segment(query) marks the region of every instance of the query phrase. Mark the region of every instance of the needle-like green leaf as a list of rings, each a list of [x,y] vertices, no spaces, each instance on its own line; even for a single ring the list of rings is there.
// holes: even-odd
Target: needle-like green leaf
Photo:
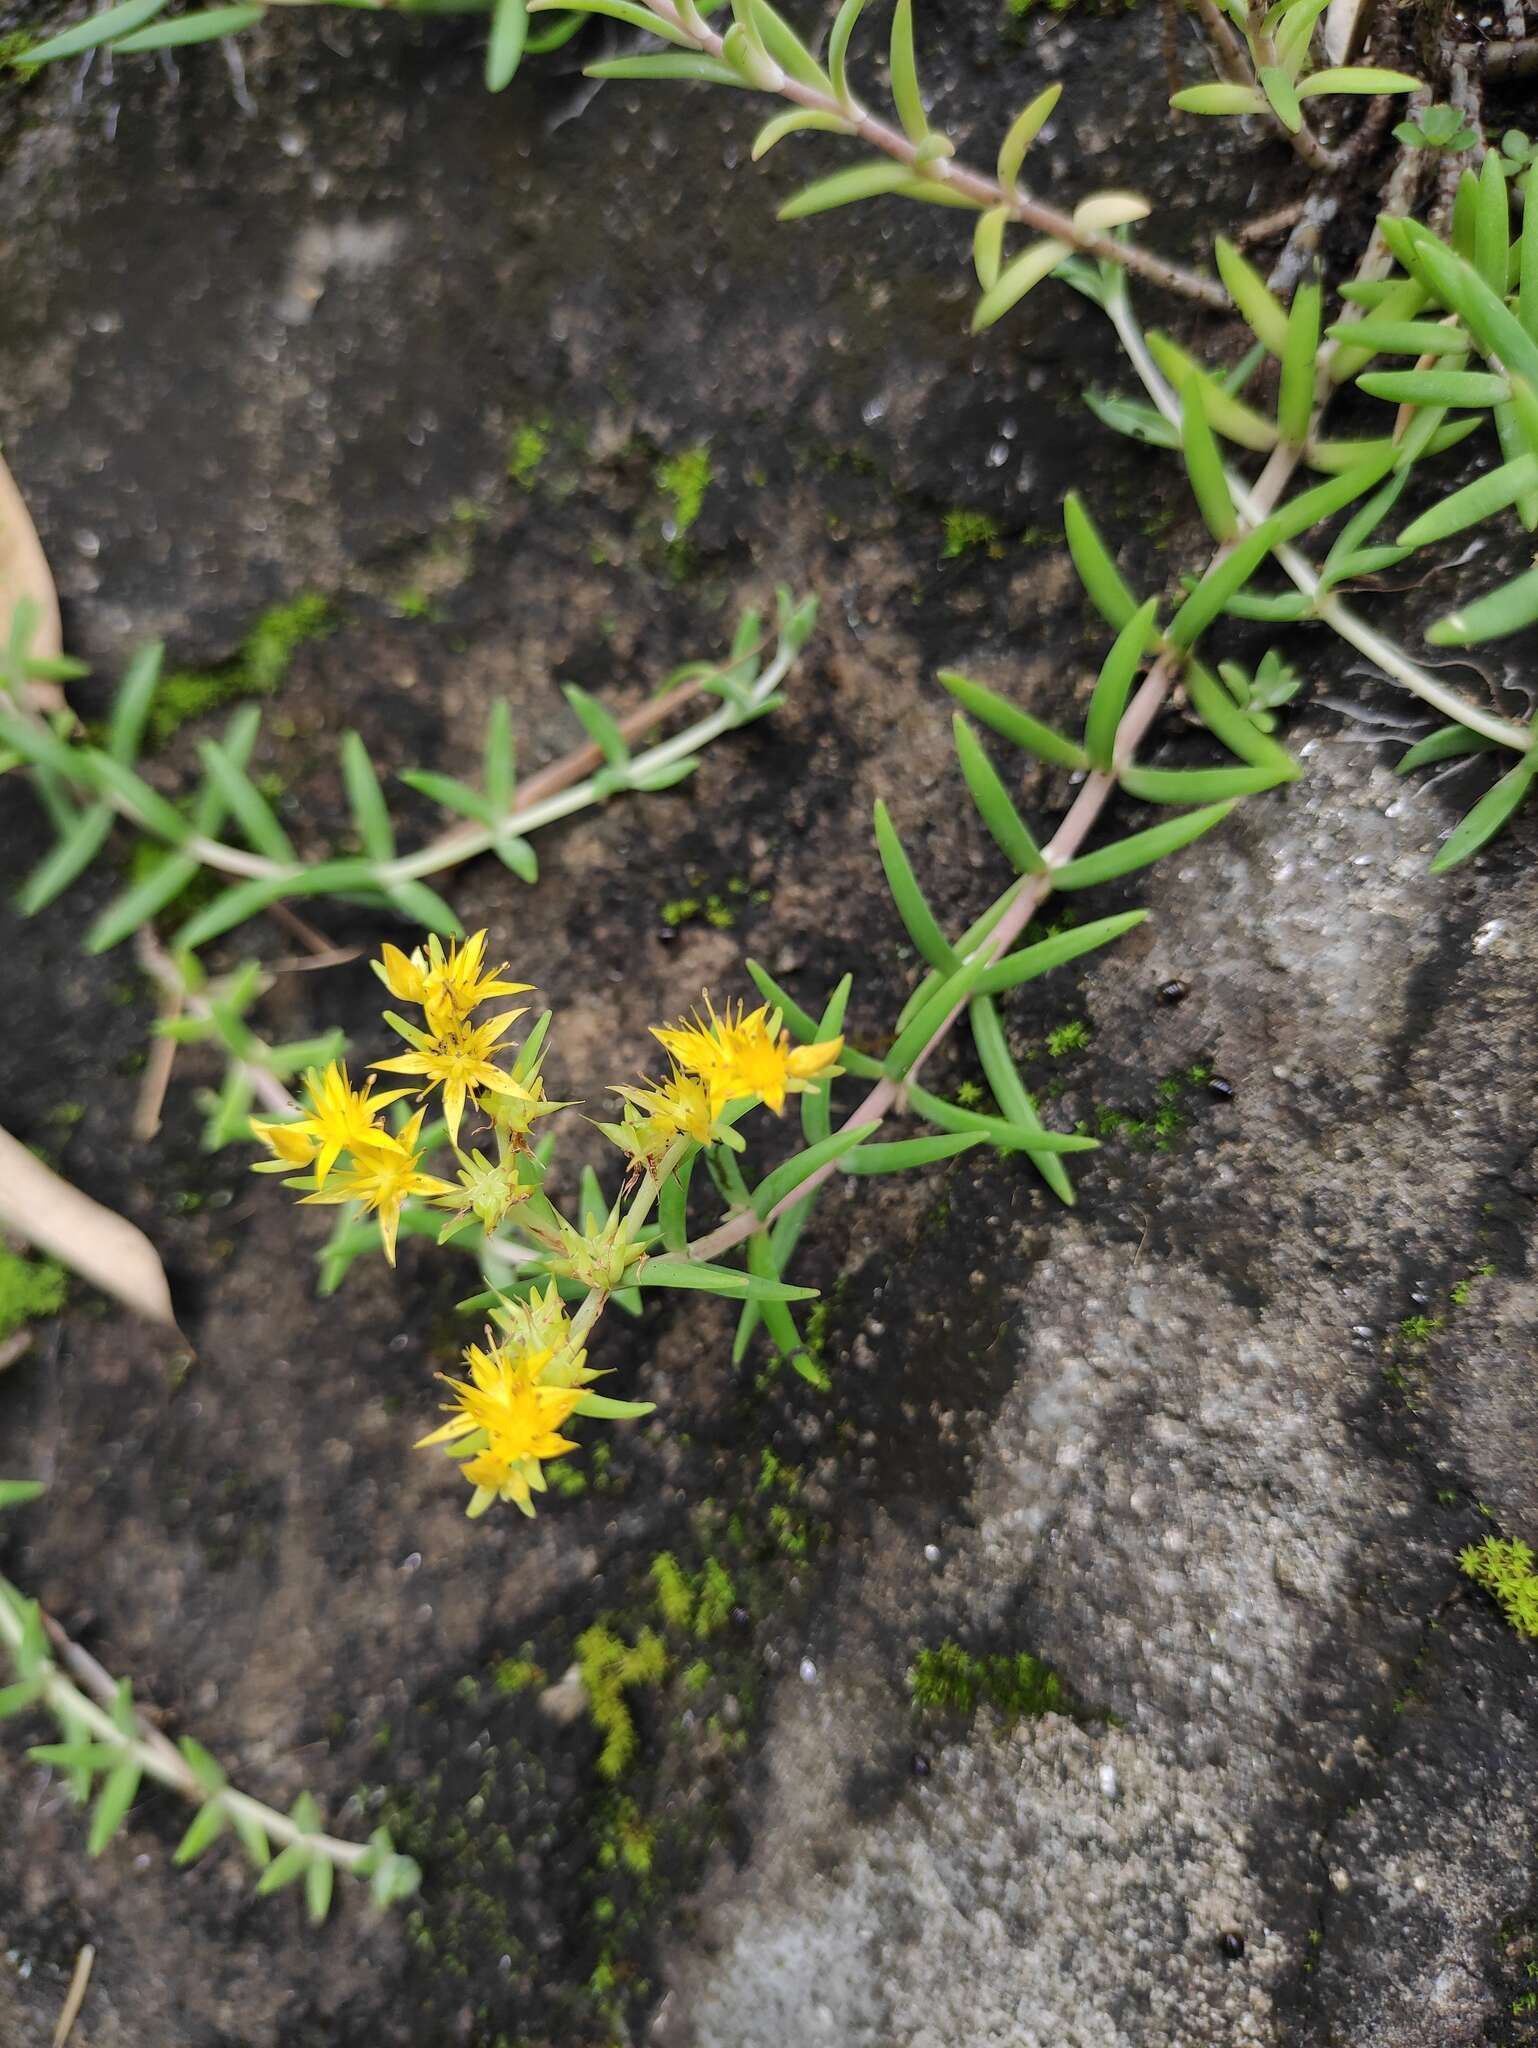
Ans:
[[[1071,491],[1063,501],[1064,530],[1074,565],[1088,597],[1112,627],[1119,632],[1138,609],[1138,601],[1122,577],[1077,493]]]
[[[682,1290],[711,1292],[730,1299],[795,1301],[815,1298],[816,1290],[761,1279],[754,1275],[702,1261],[689,1261],[668,1257],[648,1257],[632,1270],[633,1283],[641,1287],[669,1287]]]
[[[1079,745],[1022,711],[995,692],[953,670],[940,670],[939,681],[975,718],[1025,750],[1052,764],[1077,769],[1089,767],[1088,757]]]
[[[1300,448],[1307,438],[1312,418],[1320,336],[1322,293],[1318,282],[1311,280],[1298,284],[1289,310],[1287,334],[1281,361],[1277,424],[1283,439]]]
[[[1086,717],[1084,750],[1094,767],[1107,773],[1113,767],[1116,737],[1130,695],[1132,684],[1151,641],[1157,639],[1157,599],[1148,599],[1123,625],[1101,669]]]
[[[61,834],[52,850],[32,871],[17,896],[17,905],[23,915],[34,915],[63,893],[87,868],[109,836],[115,813],[104,800],[79,813]]]
[[[963,776],[988,829],[1004,854],[1021,873],[1040,873],[1046,870],[1040,848],[1015,806],[986,753],[965,718],[958,712],[953,717],[954,739]],[[954,953],[949,960],[937,964],[952,965]]]
[[[1538,568],[1530,569],[1460,609],[1446,615],[1428,630],[1426,638],[1437,646],[1467,646],[1506,636],[1538,622]]]
[[[843,0],[829,37],[828,56],[829,70],[834,93],[841,103],[848,105],[852,100],[847,77],[847,61],[850,42],[854,28],[868,0]]]
[[[1233,539],[1238,530],[1238,522],[1221,455],[1209,422],[1200,378],[1192,378],[1180,394],[1182,417],[1182,449],[1193,492],[1203,517],[1214,539],[1221,544]]]
[[[1188,812],[1082,856],[1055,871],[1055,884],[1059,889],[1072,890],[1093,886],[1138,870],[1187,845],[1222,821],[1233,808],[1232,800]]]
[[[135,1757],[129,1756],[120,1761],[108,1773],[94,1810],[87,1845],[88,1854],[94,1857],[101,1854],[121,1827],[139,1787],[143,1769]]]
[[[1037,242],[1004,267],[993,286],[985,292],[974,311],[971,328],[975,335],[996,323],[1052,272],[1072,252],[1072,244],[1048,237]]]
[[[122,4],[109,7],[85,21],[26,50],[21,60],[29,69],[85,52],[117,37],[127,35],[150,21],[166,5],[166,0],[122,0]]]
[[[1109,916],[1053,935],[1002,957],[977,978],[974,985],[979,994],[992,995],[1017,987],[1117,939],[1144,921],[1147,912],[1137,910]]]
[[[186,47],[240,33],[263,18],[267,12],[266,5],[226,5],[197,10],[168,21],[159,21],[148,27],[116,39],[112,46],[114,54],[141,54],[167,48]]]
[[[1538,457],[1526,454],[1506,463],[1455,492],[1405,527],[1399,537],[1402,544],[1411,548],[1438,542],[1515,504],[1522,495],[1538,487]]]
[[[803,189],[780,207],[777,217],[782,221],[798,220],[884,194],[911,191],[916,181],[912,172],[906,166],[883,159],[874,159],[820,179]]]
[[[911,142],[922,143],[929,131],[929,124],[924,110],[917,76],[912,14],[912,0],[897,0],[893,16],[890,41],[890,79],[894,104],[904,131]]]
[[[1015,119],[1001,144],[997,162],[997,181],[1007,190],[1012,187],[1017,179],[1030,146],[1052,113],[1061,95],[1061,82],[1051,84],[1035,97]]]
[[[1272,787],[1292,776],[1273,767],[1247,764],[1232,767],[1188,770],[1148,768],[1134,764],[1122,769],[1119,780],[1128,794],[1145,802],[1168,805],[1204,805],[1236,799]]]
[[[1255,335],[1275,357],[1280,358],[1285,346],[1288,318],[1285,308],[1265,283],[1260,274],[1228,239],[1219,236],[1214,243],[1214,252],[1220,276],[1233,301]]]
[[[114,760],[130,767],[137,756],[161,670],[163,648],[157,641],[139,650],[130,663],[113,701],[107,740],[107,751]]]
[[[241,766],[231,759],[218,742],[205,739],[199,743],[199,753],[205,769],[224,803],[240,825],[252,847],[269,858],[285,864],[295,862],[294,849],[271,807]]]
[[[1425,766],[1495,749],[1500,743],[1488,736],[1457,724],[1450,724],[1439,729],[1411,747],[1396,766],[1396,774],[1403,775]]]
[[[841,1159],[840,1171],[859,1176],[872,1176],[924,1167],[969,1149],[984,1141],[985,1134],[977,1132],[935,1134],[891,1142],[859,1145]]]
[[[906,929],[923,957],[934,966],[953,971],[959,963],[918,884],[884,802],[878,799],[874,808],[875,833],[882,865],[895,903]]]
[[[1530,749],[1473,808],[1448,837],[1431,864],[1431,873],[1443,873],[1470,857],[1489,841],[1509,819],[1524,799],[1538,769],[1538,750]]]
[[[1005,1120],[1030,1132],[1045,1134],[1034,1104],[1009,1053],[998,1012],[991,997],[981,994],[969,1006],[969,1021],[983,1070]],[[1034,1166],[1055,1194],[1069,1207],[1077,1201],[1071,1182],[1059,1156],[1043,1151],[1030,1154]]]

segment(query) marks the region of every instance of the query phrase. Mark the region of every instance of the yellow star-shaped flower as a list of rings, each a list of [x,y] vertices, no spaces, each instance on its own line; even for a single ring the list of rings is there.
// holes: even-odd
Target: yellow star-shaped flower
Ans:
[[[443,1111],[455,1146],[466,1101],[474,1101],[477,1090],[485,1089],[517,1098],[528,1094],[520,1083],[492,1062],[500,1039],[524,1011],[514,1009],[477,1025],[464,1021],[449,1024],[442,1031],[422,1032],[388,1011],[384,1017],[414,1049],[409,1053],[372,1063],[377,1070],[424,1077],[419,1100],[437,1086],[443,1089]]]
[[[316,1187],[323,1185],[340,1155],[363,1147],[400,1151],[400,1142],[377,1120],[379,1111],[410,1092],[404,1089],[373,1096],[374,1080],[369,1077],[361,1090],[353,1090],[345,1063],[331,1061],[323,1072],[308,1069],[305,1079],[310,1111],[291,1123],[252,1123],[252,1129],[285,1168],[314,1166]]]
[[[459,1193],[450,1183],[420,1170],[420,1155],[416,1148],[425,1111],[418,1110],[403,1128],[398,1139],[384,1134],[385,1144],[359,1143],[351,1148],[351,1164],[301,1200],[307,1204],[335,1204],[351,1200],[361,1201],[367,1213],[377,1215],[387,1261],[394,1266],[400,1214],[410,1196],[440,1197]]]
[[[718,1017],[706,996],[706,1020],[695,1013],[687,1023],[653,1029],[653,1033],[678,1066],[697,1077],[707,1090],[712,1116],[731,1101],[755,1095],[776,1115],[782,1114],[787,1094],[806,1092],[818,1077],[831,1073],[844,1042],[841,1037],[803,1047],[793,1047],[780,1026],[780,1016],[764,1007],[748,1014],[740,1003],[734,1015],[730,1006]]]
[[[487,933],[484,929],[462,942],[451,941],[446,953],[438,935],[429,935],[425,959],[420,949],[409,955],[392,945],[383,945],[381,961],[373,963],[374,971],[398,1000],[414,1003],[424,1008],[429,1028],[436,1032],[468,1018],[480,1004],[493,998],[527,992],[532,985],[514,983],[498,978],[506,972],[505,965],[483,974]]]
[[[417,1447],[458,1444],[470,1438],[464,1474],[476,1491],[468,1511],[473,1515],[484,1511],[494,1498],[511,1499],[525,1514],[532,1514],[531,1492],[546,1488],[539,1461],[560,1456],[578,1447],[558,1431],[584,1396],[581,1386],[544,1385],[540,1377],[555,1355],[547,1349],[520,1352],[489,1341],[486,1347],[471,1345],[464,1354],[470,1373],[469,1381],[445,1379],[455,1398],[447,1422],[420,1440]]]

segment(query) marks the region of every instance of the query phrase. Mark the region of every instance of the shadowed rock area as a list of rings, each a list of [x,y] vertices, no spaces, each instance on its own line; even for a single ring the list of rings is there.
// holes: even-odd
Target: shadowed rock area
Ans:
[[[48,1479],[47,1497],[0,1529],[0,1565],[158,1713],[278,1806],[309,1786],[340,1833],[387,1823],[425,1869],[422,1899],[379,1922],[351,1897],[313,1931],[292,1896],[258,1902],[234,1853],[173,1869],[183,1815],[152,1793],[99,1863],[59,1785],[22,1758],[46,1724],[7,1722],[0,1791],[21,1845],[0,1868],[0,2045],[47,2043],[79,1945],[98,1949],[79,2037],[95,2048],[544,2048],[760,2048],[1458,2048],[1538,2039],[1538,1656],[1456,1570],[1462,1544],[1538,1530],[1533,1291],[1535,905],[1530,821],[1447,881],[1425,867],[1480,764],[1442,790],[1396,782],[1385,734],[1424,726],[1320,637],[1288,642],[1312,683],[1286,730],[1308,773],[1160,868],[1084,900],[1151,914],[1121,945],[1008,1000],[1010,1040],[1052,1126],[1100,1132],[1067,1211],[1018,1163],[989,1156],[831,1192],[795,1275],[822,1289],[827,1395],[732,1348],[724,1303],[606,1323],[600,1363],[659,1410],[538,1519],[467,1523],[451,1474],[412,1448],[462,1341],[469,1268],[416,1243],[317,1301],[312,1260],[326,1225],[200,1142],[203,1056],[182,1054],[156,1138],[130,1136],[154,1003],[126,951],[86,960],[78,937],[126,875],[127,836],[44,918],[9,928],[14,1022],[0,1058],[0,1120],[162,1247],[191,1349],[150,1337],[84,1291],[0,1383],[0,1471]],[[334,740],[355,726],[382,767],[462,772],[503,695],[530,767],[573,744],[561,680],[625,710],[782,582],[820,599],[820,628],[775,716],[714,747],[681,791],[621,800],[543,835],[537,888],[479,863],[445,892],[557,1009],[552,1087],[589,1105],[646,1059],[647,1027],[762,960],[811,1008],[850,967],[854,1042],[882,1047],[915,971],[869,840],[871,802],[885,796],[948,930],[973,918],[1005,879],[952,763],[939,665],[956,662],[1055,720],[1080,716],[1103,646],[1059,541],[1062,492],[1081,486],[1139,587],[1172,586],[1205,545],[1164,457],[1106,434],[1082,408],[1084,385],[1128,386],[1100,314],[1054,286],[974,343],[964,223],[892,203],[778,228],[773,204],[831,159],[814,136],[749,166],[756,110],[733,96],[589,87],[563,57],[486,97],[476,28],[294,11],[245,42],[247,111],[217,49],[6,88],[0,429],[56,570],[90,719],[133,645],[160,634],[182,687],[146,767],[158,787],[185,790],[256,633],[312,594],[324,627],[290,632],[253,768],[308,854],[348,833]],[[1042,188],[1150,190],[1159,246],[1190,260],[1214,226],[1285,197],[1293,171],[1265,140],[1225,132],[1190,179],[1148,108],[1153,18],[1009,20],[977,0],[932,29],[936,116],[988,145],[1047,76],[1069,90],[1038,157]],[[668,1635],[668,1678],[631,1696],[638,1760],[612,1785],[572,1663],[583,1630],[660,1628],[652,1562],[725,1568],[738,1604],[708,1642]],[[908,1673],[946,1640],[979,1658],[1031,1653],[1061,1675],[1066,1711],[1021,1718],[914,1707]],[[273,979],[260,1019],[275,1040],[346,1026],[359,1065],[385,1048],[362,961]],[[0,784],[0,868],[19,876],[46,843],[29,798]],[[404,930],[356,906],[317,905],[327,937],[366,949]],[[260,925],[210,953],[282,962],[292,940]],[[1175,712],[1156,758],[1194,766],[1211,750]],[[1031,770],[1021,806],[1059,816],[1068,779]],[[558,1167],[568,1193],[586,1157],[615,1182],[597,1141],[571,1136]],[[405,841],[435,829],[430,805],[391,785]],[[677,459],[703,488],[685,532]],[[980,1081],[956,1048],[935,1085]]]

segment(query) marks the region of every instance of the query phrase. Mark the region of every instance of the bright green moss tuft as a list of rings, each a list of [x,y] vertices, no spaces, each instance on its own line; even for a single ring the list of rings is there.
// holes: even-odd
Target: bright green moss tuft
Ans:
[[[943,536],[942,559],[949,560],[957,559],[976,551],[985,551],[995,559],[1002,555],[1001,535],[997,520],[990,514],[974,510],[952,509],[943,514]]]
[[[1534,1552],[1524,1541],[1486,1537],[1480,1544],[1467,1547],[1458,1555],[1461,1569],[1497,1601],[1510,1625],[1522,1636],[1538,1640],[1538,1575],[1534,1571]]]
[[[48,1260],[29,1260],[0,1245],[0,1339],[8,1337],[28,1322],[57,1313],[64,1304],[67,1288],[66,1275],[61,1267]]]
[[[634,1645],[627,1644],[600,1622],[578,1636],[575,1647],[578,1668],[588,1695],[591,1716],[603,1740],[596,1766],[600,1775],[612,1781],[622,1776],[634,1758],[638,1741],[633,1718],[623,1696],[627,1688],[660,1683],[667,1671],[667,1653],[661,1638],[649,1628],[642,1629]]]
[[[656,469],[654,480],[671,505],[669,543],[675,549],[684,541],[700,516],[706,494],[714,478],[708,443],[701,443],[664,459]]]
[[[1061,1679],[1051,1667],[1027,1653],[975,1657],[950,1638],[937,1648],[919,1652],[909,1676],[909,1690],[915,1707],[971,1715],[984,1703],[1012,1720],[1069,1711],[1069,1696]]]
[[[188,721],[247,697],[273,694],[284,682],[298,647],[333,631],[337,620],[331,602],[319,593],[309,592],[263,613],[254,623],[233,659],[216,670],[201,672],[180,671],[165,675],[157,686],[150,715],[150,738],[161,743]]]

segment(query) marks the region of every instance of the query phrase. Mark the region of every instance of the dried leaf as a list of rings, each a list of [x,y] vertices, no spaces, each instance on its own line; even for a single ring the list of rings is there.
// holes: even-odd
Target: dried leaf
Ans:
[[[35,608],[35,623],[29,650],[34,657],[51,660],[62,654],[62,631],[57,593],[38,535],[19,491],[5,463],[0,458],[0,630],[7,626],[19,602],[29,598]],[[55,682],[32,681],[28,690],[35,706],[47,710],[63,708],[63,693]]]
[[[0,1128],[0,1227],[17,1235],[150,1320],[176,1328],[169,1289],[161,1260],[149,1240],[131,1223],[87,1197],[48,1168],[13,1137]]]

